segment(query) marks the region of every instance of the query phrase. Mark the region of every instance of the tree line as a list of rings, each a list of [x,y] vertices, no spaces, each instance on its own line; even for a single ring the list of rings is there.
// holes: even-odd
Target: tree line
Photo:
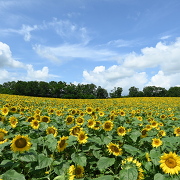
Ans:
[[[114,87],[108,94],[108,91],[100,86],[96,86],[96,85],[92,83],[90,84],[78,84],[76,85],[72,83],[68,84],[66,82],[62,81],[57,82],[53,81],[48,82],[40,81],[13,81],[9,82],[6,82],[2,84],[0,84],[0,93],[2,94],[23,95],[27,96],[44,97],[62,98],[69,99],[91,99],[112,98],[118,98],[123,97],[122,94],[123,88],[121,87]],[[142,91],[138,91],[140,90],[134,86],[133,86],[129,88],[129,93],[126,97],[180,97],[180,87],[170,87],[167,91],[165,88],[153,86],[148,86],[144,87]]]

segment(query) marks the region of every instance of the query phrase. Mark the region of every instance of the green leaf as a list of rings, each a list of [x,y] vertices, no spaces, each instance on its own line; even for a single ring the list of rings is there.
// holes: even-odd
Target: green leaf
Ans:
[[[104,144],[101,139],[102,138],[98,137],[94,136],[95,137],[89,138],[88,139],[89,142],[93,142],[99,144],[100,145]]]
[[[87,164],[86,160],[87,160],[86,156],[85,156],[81,154],[73,153],[71,156],[73,162],[77,164],[82,166],[86,166],[86,162]]]
[[[139,131],[132,131],[130,135],[130,137],[135,143],[137,139],[141,134],[141,132]]]
[[[93,151],[93,155],[98,159],[101,157],[100,151],[94,150]]]
[[[129,167],[131,168],[123,169],[120,171],[120,180],[137,180],[138,174],[138,172],[136,168],[135,168]]]
[[[106,136],[102,138],[104,139],[103,140],[104,144],[106,144],[106,145],[110,143],[112,140],[112,136]]]
[[[101,157],[97,163],[97,168],[98,166],[99,170],[104,170],[109,167],[113,165],[115,161],[115,158]]]
[[[133,155],[137,155],[135,154],[140,153],[140,150],[130,145],[124,144],[123,147],[125,150],[127,152]]]
[[[19,160],[26,162],[32,162],[37,161],[37,157],[34,153],[28,152],[27,153],[20,155]]]
[[[156,175],[155,173],[154,180],[165,180],[165,178],[162,174],[158,173]]]
[[[146,170],[149,170],[147,171],[151,170],[152,166],[152,163],[150,162],[145,162],[144,165]]]
[[[67,145],[68,144],[67,146],[71,146],[76,142],[77,142],[77,137],[70,135],[67,141]]]
[[[10,167],[15,163],[11,160],[3,160],[0,165],[0,167],[9,167],[10,165]]]
[[[54,151],[56,149],[57,145],[57,141],[55,137],[54,138],[53,134],[50,134],[46,136],[46,139],[45,144],[50,150]]]
[[[53,161],[53,159],[51,158],[49,158],[42,154],[39,154],[38,157],[38,162],[39,166],[36,166],[35,170],[36,169],[40,169],[50,166]]]
[[[159,165],[159,162],[161,154],[159,150],[155,149],[152,149],[150,152],[150,156],[152,161],[155,165]]]
[[[58,176],[53,179],[54,180],[66,180],[66,177],[63,175],[59,176]]]
[[[111,175],[103,175],[103,176],[96,178],[92,179],[95,180],[114,180],[113,176]]]
[[[10,170],[6,171],[2,176],[2,179],[5,180],[26,180],[23,174],[18,173],[14,170]]]

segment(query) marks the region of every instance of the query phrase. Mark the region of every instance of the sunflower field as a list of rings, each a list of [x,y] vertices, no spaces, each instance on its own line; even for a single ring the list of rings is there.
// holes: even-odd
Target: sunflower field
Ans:
[[[66,99],[50,98],[32,97],[0,94],[0,179],[7,180],[74,180],[78,179],[87,180],[143,180],[180,180],[180,98],[176,97],[156,97],[104,99]]]

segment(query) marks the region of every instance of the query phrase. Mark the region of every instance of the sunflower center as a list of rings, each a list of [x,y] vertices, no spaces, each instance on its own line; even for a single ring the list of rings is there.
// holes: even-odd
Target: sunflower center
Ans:
[[[73,129],[72,132],[73,135],[77,135],[80,131],[80,128],[77,127]]]
[[[20,138],[16,140],[15,143],[16,147],[19,148],[24,148],[27,144],[27,143],[26,139],[22,138]]]
[[[77,167],[76,169],[75,167],[75,175],[80,175],[82,173],[81,169]]]
[[[119,133],[124,133],[125,132],[123,128],[120,128],[119,131]]]
[[[115,146],[111,146],[111,150],[116,153],[120,152],[119,151],[119,148]]]
[[[71,123],[72,122],[72,118],[70,117],[68,117],[67,120],[68,123]]]
[[[155,140],[154,143],[157,145],[160,143],[159,140]]]
[[[48,122],[48,118],[47,117],[43,117],[42,120],[44,122]]]
[[[59,142],[59,146],[60,148],[64,147],[65,144],[65,140],[61,140],[60,144]]]
[[[165,163],[169,168],[173,168],[177,166],[177,164],[176,160],[172,158],[168,158],[165,162]]]
[[[84,134],[80,134],[79,138],[80,140],[84,140],[85,139],[85,135]]]
[[[2,132],[0,132],[0,141],[4,141],[4,133]]]
[[[106,129],[110,129],[111,128],[111,124],[110,123],[106,123],[105,126]]]
[[[146,132],[148,131],[144,130],[142,131],[142,135],[146,135]]]
[[[51,134],[55,134],[55,130],[52,128],[51,128],[47,131]]]
[[[32,124],[35,126],[38,126],[38,121],[36,121]]]

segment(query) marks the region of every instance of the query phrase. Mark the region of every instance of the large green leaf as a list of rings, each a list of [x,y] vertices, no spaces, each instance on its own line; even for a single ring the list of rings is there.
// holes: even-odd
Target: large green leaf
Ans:
[[[49,134],[48,136],[47,134],[45,141],[45,145],[52,151],[54,151],[56,149],[57,145],[57,142],[56,138],[52,135],[54,134]]]
[[[132,131],[130,135],[130,137],[135,143],[137,139],[141,134],[141,132],[136,130],[137,131]]]
[[[154,180],[165,180],[167,178],[165,176],[159,173],[157,173],[156,175],[155,173]]]
[[[133,155],[137,155],[135,154],[140,153],[140,150],[130,145],[124,144],[123,147],[125,150],[127,152]]]
[[[113,165],[115,161],[115,158],[101,157],[97,163],[97,168],[98,166],[99,170],[104,170],[109,167]]]
[[[86,161],[87,159],[85,155],[81,154],[73,153],[71,156],[72,160],[74,163],[82,166],[86,166],[87,161],[86,163]]]
[[[122,169],[120,172],[120,180],[137,180],[138,174],[138,172],[136,168],[130,167],[132,168]]]
[[[38,167],[37,165],[35,169],[40,169],[50,166],[53,161],[53,159],[51,158],[46,157],[44,154],[39,154],[38,157]]]
[[[152,149],[150,152],[150,156],[152,161],[155,165],[159,165],[159,162],[161,154],[159,150],[155,149]]]
[[[5,180],[26,180],[24,176],[24,175],[19,173],[14,170],[10,170],[6,171],[2,176],[2,179]]]

